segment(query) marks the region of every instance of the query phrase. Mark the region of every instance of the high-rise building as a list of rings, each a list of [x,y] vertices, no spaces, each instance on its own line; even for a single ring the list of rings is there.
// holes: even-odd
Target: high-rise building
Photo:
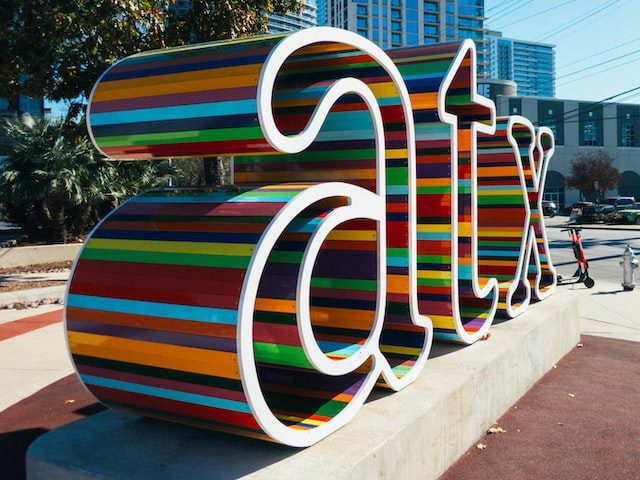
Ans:
[[[555,97],[555,45],[533,42],[529,41],[504,38],[500,32],[488,31],[486,37],[488,41],[488,77],[516,81],[519,96]]]
[[[8,98],[0,98],[0,157],[8,153],[7,141],[3,126],[6,120],[12,120],[23,114],[28,114],[35,118],[42,116],[46,113],[44,103],[44,99],[40,98],[32,98],[26,95],[17,95],[13,100],[11,106]]]
[[[317,26],[317,21],[318,17],[316,0],[302,0],[301,12],[294,12],[284,15],[268,15],[268,27],[269,33],[278,33],[298,30]],[[170,8],[179,15],[186,13],[191,7],[191,0],[175,0],[175,3],[170,4]]]
[[[293,12],[285,15],[270,15],[268,18],[268,25],[269,33],[276,33],[292,31],[318,26],[318,9],[316,0],[302,0],[301,11],[298,13]]]
[[[478,57],[478,76],[485,76],[486,61],[485,56],[484,0],[318,0],[325,3],[319,8],[320,14],[319,23],[345,29],[356,32],[385,49],[393,47],[410,46],[451,41],[469,38],[476,42]]]

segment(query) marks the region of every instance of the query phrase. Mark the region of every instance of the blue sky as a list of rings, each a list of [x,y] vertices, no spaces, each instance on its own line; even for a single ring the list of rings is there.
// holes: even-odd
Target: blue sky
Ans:
[[[556,98],[597,101],[615,96],[612,101],[626,103],[640,103],[640,0],[485,0],[486,27],[492,30],[502,31],[504,37],[556,44]],[[625,95],[617,95],[633,89],[637,89]]]
[[[501,31],[505,37],[547,43],[556,45],[556,97],[563,99],[598,101],[614,97],[612,101],[624,103],[640,103],[640,0],[485,0],[486,28]],[[64,105],[50,105],[54,108],[53,115],[59,114]],[[624,95],[618,95],[629,90],[634,90]]]

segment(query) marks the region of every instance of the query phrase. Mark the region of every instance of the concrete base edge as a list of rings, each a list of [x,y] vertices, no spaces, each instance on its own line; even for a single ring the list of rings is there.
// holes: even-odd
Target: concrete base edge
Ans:
[[[176,479],[270,479],[279,478],[312,480],[329,478],[346,480],[383,479],[437,479],[509,408],[540,378],[579,342],[579,321],[577,299],[559,293],[544,301],[533,305],[520,317],[494,325],[487,340],[466,347],[436,344],[426,368],[414,384],[397,393],[375,392],[350,423],[329,437],[308,449],[297,449],[138,417],[110,410],[59,428],[40,437],[31,445],[27,453],[27,476],[28,480],[145,479],[151,478]]]
[[[0,259],[3,267],[9,267],[24,266],[67,261],[73,261],[78,254],[82,245],[81,243],[75,243],[71,244],[64,244],[27,246],[8,248],[0,250]]]

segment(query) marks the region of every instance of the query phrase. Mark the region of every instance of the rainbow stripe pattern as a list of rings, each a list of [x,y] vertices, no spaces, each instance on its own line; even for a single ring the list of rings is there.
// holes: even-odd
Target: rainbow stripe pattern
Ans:
[[[296,446],[309,446],[349,422],[376,385],[398,391],[413,382],[426,362],[433,337],[470,344],[485,335],[498,309],[517,315],[529,301],[519,294],[532,283],[539,300],[553,291],[555,276],[549,258],[539,200],[554,141],[549,131],[534,132],[524,120],[496,119],[494,104],[476,93],[475,47],[472,41],[383,51],[357,34],[322,26],[290,34],[212,43],[145,53],[123,59],[102,75],[89,100],[88,123],[94,144],[111,158],[128,159],[233,155],[235,187],[156,190],[134,197],[112,212],[90,235],[76,260],[69,283],[65,312],[69,347],[79,375],[92,393],[107,405],[135,413]],[[500,269],[493,258],[492,240],[518,228],[522,236]],[[502,223],[498,211],[510,211]]]

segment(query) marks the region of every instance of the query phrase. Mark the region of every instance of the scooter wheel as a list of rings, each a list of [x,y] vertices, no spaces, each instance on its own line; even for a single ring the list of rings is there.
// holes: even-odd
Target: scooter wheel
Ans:
[[[584,283],[587,288],[591,288],[595,285],[595,281],[590,277],[587,277],[584,279]]]

